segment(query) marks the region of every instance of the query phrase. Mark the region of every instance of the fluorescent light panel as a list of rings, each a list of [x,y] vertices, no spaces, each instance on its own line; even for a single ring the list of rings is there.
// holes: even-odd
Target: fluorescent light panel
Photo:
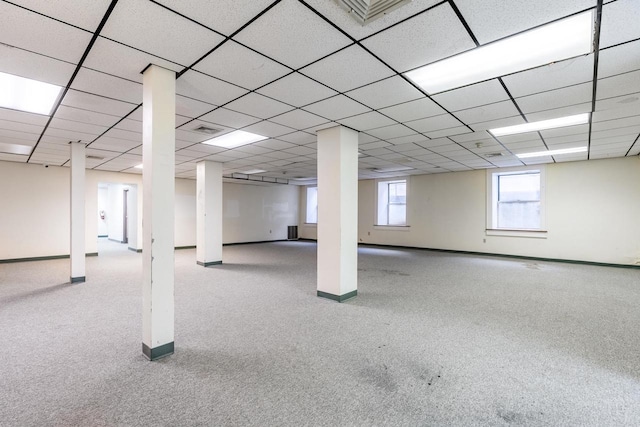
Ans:
[[[0,107],[23,111],[32,113],[48,115],[50,114],[54,104],[58,97],[62,88],[58,86],[0,72]]]
[[[241,173],[246,174],[254,174],[266,172],[266,170],[258,169],[252,169],[250,170],[241,172]]]
[[[589,113],[583,113],[581,114],[528,123],[489,130],[495,137],[524,133],[571,126],[585,124],[589,122]]]
[[[212,145],[225,148],[233,148],[245,145],[266,139],[268,139],[268,137],[244,131],[239,130],[201,142],[204,144]]]
[[[30,155],[33,148],[32,146],[18,144],[2,143],[0,141],[0,153],[4,153],[22,155]]]
[[[139,164],[139,165],[134,166],[134,168],[141,169],[143,169],[143,164]]]
[[[386,172],[393,172],[402,171],[413,170],[414,168],[406,166],[397,166],[397,167],[377,168],[372,169],[372,171],[377,172],[383,173]]]
[[[529,153],[517,154],[517,158],[529,158],[549,156],[554,156],[566,154],[582,153],[587,151],[587,147],[575,147],[573,148],[561,149]]]
[[[593,48],[593,28],[594,18],[593,11],[589,11],[518,34],[405,73],[406,76],[429,93],[433,94],[558,61],[590,53]]]

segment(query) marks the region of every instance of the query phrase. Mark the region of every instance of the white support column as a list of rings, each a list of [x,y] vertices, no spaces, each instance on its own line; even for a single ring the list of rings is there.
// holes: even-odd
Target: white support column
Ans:
[[[318,216],[317,233],[318,247],[317,276],[317,295],[341,302],[357,295],[357,214],[358,192],[358,132],[339,126],[318,131],[318,167]]]
[[[197,264],[206,267],[213,265],[222,264],[222,231],[223,217],[222,204],[223,200],[222,195],[223,190],[222,179],[222,164],[210,161],[202,161],[197,164],[197,241],[196,252]]]
[[[175,72],[151,64],[143,72],[143,266],[143,353],[150,361],[174,353],[174,255],[175,151]]]
[[[85,282],[85,169],[86,159],[85,155],[86,147],[84,143],[78,142],[70,142],[70,149],[71,153],[70,158],[70,279],[71,283]]]

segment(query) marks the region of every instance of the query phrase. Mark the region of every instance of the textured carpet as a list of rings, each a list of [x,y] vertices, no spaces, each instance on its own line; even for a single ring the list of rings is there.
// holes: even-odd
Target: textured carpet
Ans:
[[[360,248],[358,297],[341,304],[315,296],[315,245],[307,242],[285,242],[224,247],[224,265],[206,268],[195,265],[195,250],[176,250],[176,354],[152,363],[141,355],[141,255],[124,249],[124,245],[100,241],[100,257],[87,258],[87,283],[69,285],[68,260],[0,264],[0,426],[69,426],[204,425],[208,426],[395,425],[640,425],[640,271],[624,269],[449,254],[415,250]]]

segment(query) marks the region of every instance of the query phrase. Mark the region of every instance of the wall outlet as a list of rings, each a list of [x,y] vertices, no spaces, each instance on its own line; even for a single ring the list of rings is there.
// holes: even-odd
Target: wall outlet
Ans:
[[[484,238],[483,241],[483,243],[486,243],[486,238]]]
[[[368,236],[370,236],[370,232],[368,232]]]

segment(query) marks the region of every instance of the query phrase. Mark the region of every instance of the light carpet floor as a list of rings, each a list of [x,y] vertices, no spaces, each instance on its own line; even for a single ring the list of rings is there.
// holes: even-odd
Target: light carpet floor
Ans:
[[[311,426],[578,425],[640,425],[640,270],[625,269],[430,252],[363,247],[359,249],[359,296],[342,304],[316,297],[316,245],[308,242],[284,242],[224,247],[224,265],[206,268],[195,265],[195,250],[176,250],[176,354],[152,363],[141,355],[141,256],[111,242],[100,241],[100,257],[87,258],[87,283],[68,285],[69,260],[61,260],[0,264],[0,426]]]

